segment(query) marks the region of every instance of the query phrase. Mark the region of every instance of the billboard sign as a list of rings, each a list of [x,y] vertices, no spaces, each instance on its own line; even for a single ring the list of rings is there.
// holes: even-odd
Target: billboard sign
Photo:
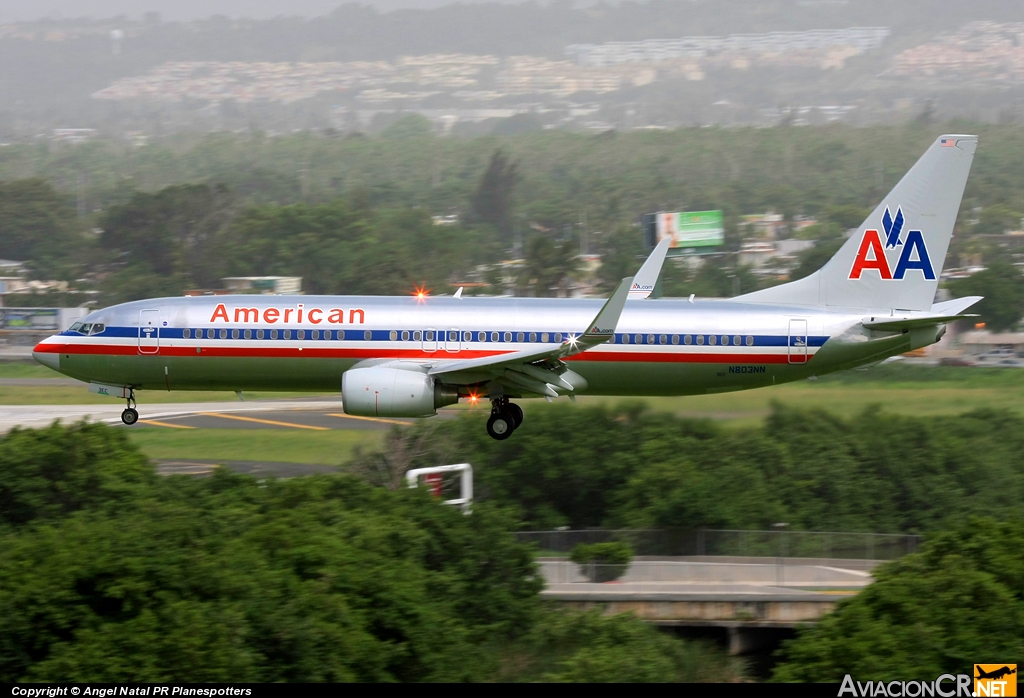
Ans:
[[[722,210],[694,212],[662,212],[644,215],[644,229],[646,241],[649,247],[655,247],[662,239],[669,238],[673,240],[669,254],[678,254],[708,252],[724,244],[724,222]]]
[[[23,330],[37,330],[55,331],[59,330],[59,309],[53,308],[0,308],[0,329]]]

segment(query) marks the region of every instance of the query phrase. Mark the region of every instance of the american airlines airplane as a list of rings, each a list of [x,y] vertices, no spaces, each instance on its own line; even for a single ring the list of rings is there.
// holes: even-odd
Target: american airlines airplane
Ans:
[[[623,279],[608,299],[475,298],[456,296],[428,297],[302,296],[227,296],[164,298],[126,303],[93,312],[66,331],[38,343],[33,354],[40,363],[90,384],[91,391],[127,400],[123,423],[137,423],[136,390],[242,390],[337,391],[340,386],[345,413],[373,417],[424,417],[461,400],[492,403],[486,431],[495,439],[507,439],[523,421],[523,411],[512,399],[588,395],[676,396],[765,387],[868,364],[937,342],[948,324],[981,298],[975,297],[932,303],[978,140],[972,135],[944,135],[937,140],[824,267],[807,278],[729,299],[650,299],[670,241],[661,242],[635,277]]]

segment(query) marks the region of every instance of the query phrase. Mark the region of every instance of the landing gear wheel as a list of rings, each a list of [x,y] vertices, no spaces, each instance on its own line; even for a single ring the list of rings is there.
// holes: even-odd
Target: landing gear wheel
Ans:
[[[139,420],[139,414],[137,410],[133,408],[126,408],[121,415],[122,422],[126,425],[133,425]]]
[[[524,414],[522,409],[519,405],[510,402],[507,406],[507,415],[514,421],[514,425],[513,429],[518,429],[522,424],[524,420]]]
[[[505,413],[495,413],[490,416],[487,423],[487,432],[490,437],[496,440],[503,440],[508,438],[512,433],[515,427],[515,422]]]

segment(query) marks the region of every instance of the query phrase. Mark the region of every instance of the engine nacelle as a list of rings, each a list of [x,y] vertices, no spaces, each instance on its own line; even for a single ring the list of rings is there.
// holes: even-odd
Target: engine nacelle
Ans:
[[[434,415],[437,408],[459,402],[456,388],[442,385],[425,373],[417,370],[405,370],[384,366],[349,369],[343,374],[342,389],[343,407],[346,414],[377,417],[422,417]]]

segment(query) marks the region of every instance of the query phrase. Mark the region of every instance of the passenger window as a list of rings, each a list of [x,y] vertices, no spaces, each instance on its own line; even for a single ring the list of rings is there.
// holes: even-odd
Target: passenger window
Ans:
[[[722,336],[721,341],[721,342],[723,346],[727,346],[729,343],[729,337],[727,336]]]
[[[225,329],[221,329],[219,334],[221,339],[226,339],[227,337],[227,330]]]
[[[216,331],[213,329],[208,329],[207,332],[207,338],[210,339],[214,339],[216,335]]]
[[[667,335],[662,334],[664,335],[660,335],[659,339],[659,343],[663,345],[667,343]]]
[[[674,345],[678,345],[679,343],[679,335],[672,335],[672,344]]]
[[[396,341],[398,337],[398,332],[394,330],[390,330],[389,337],[391,341]]]
[[[704,337],[703,335],[700,335],[696,336],[696,341],[697,345],[703,345],[704,343]]]
[[[275,339],[275,341],[278,337],[278,330],[274,329],[270,331],[270,339]]]
[[[746,339],[746,345],[749,346],[753,346],[754,342],[754,340],[753,336],[747,336]]]
[[[653,344],[655,343],[655,339],[654,335],[648,335],[647,338],[647,343],[649,344]]]
[[[512,340],[512,333],[510,332],[505,332],[504,335],[504,341],[507,342],[511,342]]]
[[[410,337],[410,335],[409,331],[402,331],[401,336],[403,341],[408,341]]]
[[[639,334],[634,335],[634,343],[641,344],[643,343],[643,336]]]
[[[260,340],[264,339],[264,330],[260,329],[259,328],[256,332],[256,338]]]
[[[491,335],[491,342],[495,342],[499,341],[499,336],[500,336],[498,332],[492,332]]]
[[[622,343],[625,344],[629,344],[630,342],[630,337],[628,334],[624,334],[623,336],[622,334]]]
[[[232,339],[238,339],[239,337],[239,331],[238,329],[235,329],[231,330],[231,335]]]
[[[733,339],[733,344],[736,346],[740,346],[742,342],[741,341],[741,337],[739,336],[734,336]]]
[[[536,342],[537,340],[537,334],[533,332],[529,334],[529,341],[532,342]]]
[[[459,341],[459,335],[457,331],[448,331],[448,339],[447,341],[451,342],[455,342]]]
[[[549,342],[549,334],[547,333],[542,333],[541,337],[541,341],[545,343]]]
[[[425,332],[424,337],[425,337],[425,341],[434,341],[434,332],[429,330]]]
[[[689,335],[685,335],[683,339],[684,344],[687,345],[691,345],[692,343],[692,337]]]
[[[712,335],[708,336],[708,341],[709,345],[713,345],[712,346],[716,344],[716,336]]]
[[[187,328],[186,328],[184,329],[183,330],[183,338],[187,339],[191,337],[191,330]]]
[[[554,341],[560,343],[562,342],[562,333],[555,333],[554,337]]]
[[[368,341],[372,339],[372,331],[368,330],[364,331],[364,340]]]
[[[517,342],[524,342],[525,338],[525,334],[523,332],[519,332],[518,334],[517,332]]]
[[[305,331],[301,329],[296,331],[296,338],[302,341],[305,337]]]
[[[287,329],[282,331],[283,337],[286,340],[291,339],[291,330]]]
[[[319,330],[312,330],[311,333],[311,339],[315,340],[319,340],[320,336],[319,334]]]
[[[413,336],[414,341],[421,341],[421,331],[414,331]]]
[[[243,335],[244,339],[248,340],[252,338],[252,330],[248,329],[245,329]]]

